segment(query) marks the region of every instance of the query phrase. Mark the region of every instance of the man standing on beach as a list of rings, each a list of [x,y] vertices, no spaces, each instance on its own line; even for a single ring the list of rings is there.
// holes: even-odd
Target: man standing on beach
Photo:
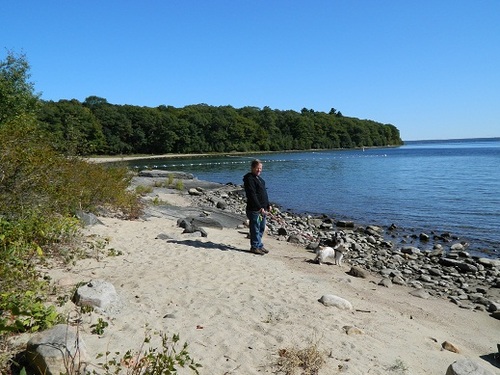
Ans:
[[[260,160],[256,159],[251,162],[251,172],[245,174],[243,178],[245,191],[247,200],[246,211],[247,218],[249,219],[251,253],[262,255],[268,253],[263,244],[262,239],[266,226],[266,217],[270,207],[265,182],[260,176],[262,169],[262,163]]]

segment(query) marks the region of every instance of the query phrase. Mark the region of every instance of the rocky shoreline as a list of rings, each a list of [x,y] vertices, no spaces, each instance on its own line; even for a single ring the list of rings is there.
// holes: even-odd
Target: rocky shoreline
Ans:
[[[376,225],[360,226],[350,221],[336,220],[325,215],[311,216],[283,211],[274,206],[272,213],[268,218],[268,235],[280,240],[295,244],[311,254],[321,244],[332,244],[339,235],[349,244],[349,250],[344,256],[344,261],[352,266],[351,272],[362,278],[366,272],[380,277],[379,285],[390,288],[393,284],[410,286],[415,290],[411,293],[420,298],[441,298],[448,299],[460,308],[483,311],[500,320],[500,260],[471,255],[467,250],[468,244],[447,233],[410,235],[400,232],[395,225],[385,228]],[[245,199],[243,186],[229,184],[223,185],[200,181],[183,174],[184,182],[192,201],[192,205],[199,208],[201,216],[212,216],[218,212],[237,215],[240,219],[245,217]],[[310,255],[309,262],[313,262],[314,254]],[[147,177],[159,176],[156,173]]]

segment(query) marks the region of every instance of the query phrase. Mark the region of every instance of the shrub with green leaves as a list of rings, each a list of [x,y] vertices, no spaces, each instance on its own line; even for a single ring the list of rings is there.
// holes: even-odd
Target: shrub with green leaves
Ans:
[[[3,312],[0,318],[0,332],[23,332],[27,331],[34,332],[46,329],[61,321],[61,319],[54,306],[48,306],[44,304],[42,296],[33,291],[5,293],[0,294],[0,308]]]
[[[0,336],[7,331],[21,332],[48,328],[58,319],[53,309],[44,306],[48,282],[41,279],[35,267],[46,256],[62,256],[57,247],[66,246],[71,252],[71,244],[79,233],[80,224],[75,215],[77,210],[94,212],[102,208],[126,218],[135,218],[142,212],[138,195],[128,189],[132,177],[127,169],[89,163],[82,159],[67,157],[55,151],[50,144],[50,137],[38,130],[36,124],[31,116],[20,115],[0,125],[0,290],[2,294],[0,300]]]
[[[188,351],[188,344],[184,343],[180,350],[176,347],[180,339],[179,334],[174,334],[171,339],[165,334],[160,332],[161,344],[160,348],[151,347],[146,350],[145,346],[151,344],[151,335],[147,334],[139,351],[135,352],[129,350],[120,358],[109,358],[110,352],[107,352],[105,357],[106,361],[97,364],[105,370],[104,375],[118,374],[137,375],[176,375],[179,368],[190,368],[195,374],[199,374],[198,368],[203,366],[192,359]],[[91,374],[103,373],[94,371]],[[104,357],[99,355],[98,358]],[[119,353],[114,354],[119,355]]]
[[[123,215],[130,218],[137,217],[141,208],[136,193],[128,190],[132,176],[128,168],[89,163],[77,157],[67,157],[56,152],[50,145],[48,136],[39,130],[30,118],[22,116],[0,127],[0,191],[0,214],[11,219],[23,219],[28,215],[36,214],[50,217],[56,214],[65,216],[74,214],[77,209],[91,211],[103,206],[121,211]]]

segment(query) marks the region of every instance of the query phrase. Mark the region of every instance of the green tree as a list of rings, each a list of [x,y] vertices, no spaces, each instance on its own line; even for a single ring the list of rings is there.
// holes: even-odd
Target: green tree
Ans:
[[[69,155],[85,155],[94,154],[104,149],[105,143],[105,139],[101,125],[89,108],[84,107],[78,100],[61,100],[57,102],[50,101],[42,102],[38,117],[41,128],[46,130],[51,136],[57,150]]]
[[[39,99],[40,94],[34,94],[34,84],[29,81],[30,75],[30,66],[24,54],[17,55],[9,50],[5,59],[0,62],[0,126],[7,121],[11,120],[20,115],[34,115],[38,107]]]
[[[90,109],[101,125],[104,134],[106,138],[106,145],[102,153],[109,154],[126,154],[133,153],[134,150],[131,144],[134,132],[130,119],[125,115],[126,111],[117,106],[108,103],[106,99],[101,98],[94,96],[86,98],[83,104]]]

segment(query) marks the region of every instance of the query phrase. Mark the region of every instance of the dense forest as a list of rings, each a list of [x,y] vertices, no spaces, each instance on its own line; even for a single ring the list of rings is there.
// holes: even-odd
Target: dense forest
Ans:
[[[41,101],[37,117],[41,127],[49,132],[56,148],[65,154],[76,155],[104,154],[108,155],[190,153],[211,153],[323,149],[402,145],[399,130],[393,125],[343,116],[341,112],[333,108],[327,113],[303,108],[300,113],[292,110],[276,110],[269,108],[245,107],[238,109],[231,106],[212,106],[205,104],[190,105],[180,108],[162,105],[158,107],[143,107],[131,105],[115,105],[100,97],[90,95],[83,103],[77,100]]]

